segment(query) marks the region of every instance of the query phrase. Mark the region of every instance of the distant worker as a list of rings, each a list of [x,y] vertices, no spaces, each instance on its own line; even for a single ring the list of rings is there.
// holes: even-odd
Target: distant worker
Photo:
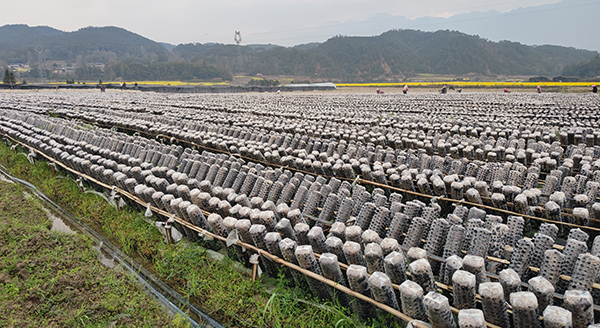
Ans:
[[[378,94],[380,93],[380,89],[378,87],[376,90],[377,95]]]
[[[279,90],[278,89],[276,93],[279,94],[280,94],[281,91]]]
[[[403,94],[407,94],[408,90],[408,87],[406,83],[403,89]]]
[[[542,93],[541,88],[540,86],[537,86],[537,93]]]
[[[126,83],[127,82],[123,82],[122,86],[122,90],[127,88]]]
[[[446,94],[447,92],[447,87],[444,85],[440,91],[441,94]]]
[[[105,85],[101,85],[100,88],[101,93],[104,92],[105,92],[106,86]]]
[[[138,84],[136,81],[134,84],[134,89],[137,90],[138,90]]]
[[[504,93],[511,93],[509,92],[511,91],[506,88],[504,88]]]
[[[596,85],[592,85],[592,91],[593,93],[597,93],[598,91],[598,89]]]
[[[457,93],[461,93],[462,91],[462,89],[460,88],[456,90]]]

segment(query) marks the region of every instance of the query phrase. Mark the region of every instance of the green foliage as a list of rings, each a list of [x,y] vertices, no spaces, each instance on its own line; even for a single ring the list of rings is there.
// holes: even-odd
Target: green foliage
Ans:
[[[228,71],[241,71],[250,76],[260,73],[264,75],[285,75],[311,77],[317,80],[366,81],[379,82],[404,79],[418,73],[450,74],[461,75],[473,73],[484,75],[536,75],[557,76],[565,65],[589,59],[598,52],[555,46],[529,46],[510,41],[493,42],[477,37],[453,31],[424,32],[411,30],[393,30],[374,37],[354,37],[336,36],[319,45],[289,48],[277,47],[257,50],[249,46],[237,46],[218,44],[183,44],[174,48],[172,52],[178,56],[191,62],[202,61]]]
[[[103,73],[100,77],[104,77],[105,80],[114,80],[116,76],[126,80],[147,80],[151,81],[160,80],[204,80],[211,79],[232,80],[232,75],[202,62],[196,63],[185,63],[179,62],[159,63],[147,65],[134,62],[124,62],[122,63],[112,62],[107,64]],[[79,78],[84,79],[95,79],[99,77],[98,75],[86,75]]]
[[[529,78],[529,82],[547,82],[550,80],[546,77],[542,76],[536,76],[538,77],[533,77]]]
[[[169,317],[157,303],[138,285],[126,275],[104,266],[97,260],[98,254],[93,248],[92,240],[81,234],[66,234],[49,231],[52,222],[35,197],[25,197],[24,190],[20,185],[0,182],[0,205],[3,209],[0,213],[0,244],[2,252],[0,259],[0,327],[116,327],[188,327],[180,319],[176,321]]]
[[[590,62],[585,63],[581,63],[569,65],[564,68],[562,75],[567,76],[576,76],[586,78],[596,77],[600,76],[600,56],[596,55]]]
[[[8,84],[17,84],[15,76],[13,72],[7,68],[4,73],[3,79],[3,83]]]
[[[43,71],[46,78],[52,79],[54,78],[53,73],[49,69],[45,69],[45,68],[40,70],[37,65],[35,65],[31,67],[31,69],[27,72],[21,72],[19,73],[21,77],[33,78],[35,79],[40,78],[40,71]]]
[[[79,67],[75,69],[75,76],[80,80],[94,80],[98,77],[103,75],[103,71],[98,68],[94,67],[85,66],[83,67]]]
[[[67,79],[66,82],[66,84],[75,84],[75,80],[73,79]]]
[[[7,25],[0,27],[0,58],[9,63],[30,63],[32,70],[28,73],[21,73],[22,77],[38,78],[39,72],[32,63],[40,62],[37,50],[42,50],[44,60],[61,60],[77,64],[76,78],[80,80],[114,80],[118,78],[136,80],[179,80],[212,79],[231,80],[231,74],[253,76],[259,74],[274,76],[279,75],[309,78],[316,81],[379,82],[404,80],[418,73],[429,73],[455,75],[476,74],[490,76],[498,75],[571,76],[592,77],[600,74],[599,64],[595,61],[585,64],[572,64],[587,62],[599,52],[550,45],[530,46],[508,41],[495,42],[454,31],[423,32],[412,30],[392,30],[375,37],[354,37],[336,36],[321,44],[315,43],[288,48],[271,45],[180,44],[170,51],[163,45],[118,27],[84,28],[74,32],[65,32],[47,27],[31,27],[24,25]],[[86,63],[103,62],[106,66],[104,72]],[[44,73],[47,78],[53,78],[51,70]],[[174,59],[185,62],[168,62]],[[189,66],[191,62],[198,66]]]
[[[65,32],[47,27],[30,27],[26,25],[5,25],[0,28],[0,58],[6,58],[8,62],[15,62],[25,63],[33,56],[34,63],[38,61],[36,48],[42,50],[45,60],[61,60],[75,62],[81,61],[85,63],[102,62],[118,59],[122,60],[127,58],[143,63],[163,62],[168,60],[169,51],[160,44],[124,29],[116,27],[86,27],[74,32]]]
[[[249,85],[268,86],[276,86],[280,85],[280,82],[277,80],[257,79],[252,79],[246,84]]]

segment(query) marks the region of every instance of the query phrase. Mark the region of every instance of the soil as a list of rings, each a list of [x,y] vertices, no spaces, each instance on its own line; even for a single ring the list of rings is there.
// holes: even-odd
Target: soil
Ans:
[[[157,327],[172,326],[170,317],[127,276],[104,266],[97,261],[98,254],[92,248],[91,241],[83,235],[62,233],[50,231],[52,223],[36,199],[27,199],[21,186],[0,181],[0,327],[70,327],[79,326],[124,327]]]

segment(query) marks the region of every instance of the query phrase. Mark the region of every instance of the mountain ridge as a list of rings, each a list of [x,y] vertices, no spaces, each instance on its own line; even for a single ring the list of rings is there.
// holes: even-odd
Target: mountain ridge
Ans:
[[[316,46],[301,50],[297,47],[289,48],[281,47],[259,52],[247,47],[237,48],[233,45],[211,44],[213,45],[191,44],[179,45],[173,49],[173,53],[184,59],[191,61],[202,61],[226,70],[232,70],[235,63],[250,75],[289,75],[312,76],[343,81],[386,81],[401,80],[412,76],[417,73],[426,73],[464,75],[468,74],[491,75],[537,75],[552,76],[561,75],[563,67],[570,64],[588,61],[599,52],[549,45],[529,46],[509,41],[494,42],[455,31],[442,30],[434,32],[426,32],[410,30],[393,30],[374,37],[356,36],[336,36]]]
[[[72,32],[61,31],[50,27],[30,27],[26,25],[5,25],[0,27],[0,58],[8,63],[15,62],[39,61],[38,54],[41,50],[45,60],[59,60],[77,62],[79,56],[89,56],[87,62],[99,61],[106,62],[119,58],[128,57],[141,62],[147,63],[164,61],[168,60],[168,50],[158,43],[142,36],[119,27],[112,26],[96,27],[85,27]]]
[[[92,63],[103,63],[112,69],[108,79],[126,76],[135,79],[127,69],[135,71],[141,76],[158,78],[160,72],[169,72],[169,76],[183,79],[221,76],[225,79],[232,75],[263,76],[288,76],[321,81],[363,82],[367,81],[380,82],[405,80],[421,73],[454,75],[505,76],[511,75],[554,76],[560,75],[564,67],[587,62],[596,56],[599,52],[552,45],[530,46],[511,41],[496,42],[477,36],[456,31],[444,30],[429,32],[414,30],[391,30],[376,36],[335,36],[322,43],[312,43],[290,47],[283,47],[272,44],[256,44],[241,46],[213,43],[202,44],[198,43],[180,44],[168,50],[173,45],[157,42],[119,27],[86,27],[73,32],[64,32],[48,27],[30,27],[26,25],[5,25],[0,28],[0,63],[27,63],[34,66],[43,61],[62,61],[84,67]],[[89,79],[107,77],[101,70],[86,69],[79,77]],[[145,65],[155,73],[142,72]],[[179,63],[189,63],[197,66],[175,65]],[[190,69],[202,73],[189,73]],[[155,66],[162,63],[170,65]]]
[[[600,38],[593,38],[593,32],[588,27],[597,25],[597,14],[600,10],[600,2],[591,0],[564,0],[556,3],[517,8],[506,12],[494,10],[456,14],[447,18],[426,16],[410,19],[400,15],[391,15],[387,13],[379,13],[362,20],[357,20],[341,22],[331,22],[305,28],[312,31],[318,30],[320,35],[338,35],[371,36],[377,35],[393,29],[414,29],[431,32],[442,29],[457,30],[467,34],[476,35],[494,41],[510,40],[530,45],[537,45],[550,44],[589,50],[600,51]],[[314,38],[306,37],[304,29],[297,29],[278,34],[274,31],[265,31],[271,36],[275,35],[282,39],[298,40],[302,43],[315,42]],[[264,36],[258,32],[248,37],[260,39]]]

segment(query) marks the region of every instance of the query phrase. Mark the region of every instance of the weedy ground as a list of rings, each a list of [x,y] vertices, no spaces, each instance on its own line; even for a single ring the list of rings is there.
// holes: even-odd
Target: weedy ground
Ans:
[[[82,234],[72,234],[50,231],[51,221],[36,199],[24,195],[24,188],[17,184],[0,181],[0,327],[185,327],[181,318],[172,318],[127,275],[105,267],[97,259],[97,254],[92,248],[91,240]]]
[[[253,282],[244,271],[236,269],[232,259],[216,260],[208,256],[205,246],[214,246],[214,244],[182,242],[175,244],[166,244],[161,234],[143,219],[143,209],[132,205],[118,210],[101,197],[92,193],[82,193],[71,175],[61,170],[53,170],[46,161],[37,159],[31,164],[20,147],[13,151],[4,142],[0,142],[0,161],[14,176],[32,183],[52,200],[76,216],[119,247],[127,254],[143,262],[148,269],[226,327],[403,327],[389,316],[365,323],[358,322],[350,309],[331,302],[313,299],[306,289],[291,286],[283,270],[278,278],[264,278]],[[1,220],[8,220],[15,228],[6,228],[2,221],[0,229],[17,239],[11,246],[0,244],[0,248],[10,256],[3,255],[1,261],[7,261],[0,274],[0,302],[5,302],[0,310],[0,327],[4,319],[9,327],[42,315],[39,326],[49,326],[53,321],[47,318],[50,314],[62,316],[66,321],[55,326],[105,327],[107,322],[126,326],[133,322],[133,326],[155,326],[180,325],[181,317],[169,323],[165,315],[159,315],[153,307],[142,301],[142,295],[133,293],[131,284],[121,282],[119,274],[109,271],[110,278],[98,278],[97,270],[85,267],[95,261],[95,255],[85,238],[59,235],[48,231],[45,213],[28,215],[37,211],[31,202],[19,203],[3,195],[0,211],[4,213]],[[81,294],[88,287],[95,294],[90,296],[91,304],[83,301],[88,297]],[[33,278],[33,272],[47,272],[44,278]],[[29,277],[31,284],[23,285],[21,274]],[[47,297],[54,290],[58,293],[56,301]],[[21,245],[34,244],[35,251],[28,250]],[[11,197],[16,198],[19,192],[17,187],[9,185],[16,193]],[[130,303],[117,303],[119,298]],[[134,315],[138,313],[142,315],[138,320]],[[18,300],[11,301],[18,294]],[[60,311],[56,304],[61,304]]]

